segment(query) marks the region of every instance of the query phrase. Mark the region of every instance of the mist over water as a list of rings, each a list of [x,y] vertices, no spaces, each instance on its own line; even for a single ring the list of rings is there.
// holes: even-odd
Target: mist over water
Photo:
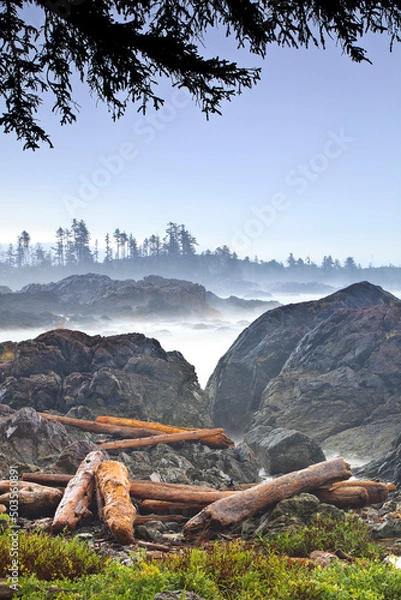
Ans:
[[[218,362],[238,336],[250,323],[256,319],[257,315],[244,319],[244,315],[232,314],[221,319],[203,320],[185,320],[181,322],[165,320],[158,318],[151,320],[136,320],[108,321],[84,327],[78,328],[90,335],[101,335],[106,336],[125,333],[142,333],[148,337],[157,339],[166,352],[175,350],[181,352],[187,361],[194,366],[201,386],[205,387]],[[33,338],[43,333],[47,329],[35,328],[23,329],[0,329],[0,342],[11,340],[20,341]],[[284,305],[318,299],[328,294],[296,294],[276,295],[272,298]],[[401,292],[391,292],[401,299]],[[68,322],[64,325],[68,329]]]

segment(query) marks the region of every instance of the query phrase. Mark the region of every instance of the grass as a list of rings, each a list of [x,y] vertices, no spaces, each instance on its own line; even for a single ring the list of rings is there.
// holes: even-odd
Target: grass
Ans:
[[[19,597],[29,600],[40,600],[49,596],[49,586],[58,586],[58,592],[52,591],[52,598],[83,600],[106,600],[110,599],[151,600],[160,591],[183,589],[197,593],[206,600],[401,600],[401,571],[382,561],[384,550],[370,539],[366,525],[352,517],[343,520],[323,522],[319,520],[294,535],[283,535],[271,540],[261,538],[253,543],[236,540],[229,542],[214,542],[202,547],[189,548],[178,554],[171,554],[160,560],[147,558],[144,552],[133,553],[134,564],[129,567],[101,557],[83,543],[58,537],[52,538],[44,534],[21,534],[19,553],[20,570]],[[307,556],[313,549],[332,551],[339,548],[355,557],[355,562],[337,561],[328,567],[311,569],[307,564],[290,559],[294,556]],[[9,563],[7,552],[7,530],[0,535],[0,571],[4,577]]]

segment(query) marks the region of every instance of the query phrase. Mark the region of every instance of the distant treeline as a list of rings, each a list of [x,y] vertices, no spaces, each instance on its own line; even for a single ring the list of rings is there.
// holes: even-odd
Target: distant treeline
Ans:
[[[353,281],[364,278],[377,283],[401,283],[401,268],[391,265],[379,267],[361,267],[351,255],[342,262],[330,255],[325,255],[319,266],[309,258],[296,258],[291,252],[284,263],[276,260],[263,261],[256,257],[240,259],[227,245],[197,253],[197,241],[184,224],[168,223],[163,238],[154,233],[139,243],[133,234],[117,229],[111,234],[107,233],[100,252],[98,240],[90,245],[91,235],[85,221],[73,219],[70,228],[59,227],[56,232],[54,245],[49,251],[40,243],[32,243],[30,233],[22,231],[15,243],[0,247],[0,274],[21,269],[28,276],[30,271],[55,270],[58,274],[89,271],[136,277],[152,273],[172,277],[176,276],[194,279],[217,277],[255,281],[266,279],[308,281]]]

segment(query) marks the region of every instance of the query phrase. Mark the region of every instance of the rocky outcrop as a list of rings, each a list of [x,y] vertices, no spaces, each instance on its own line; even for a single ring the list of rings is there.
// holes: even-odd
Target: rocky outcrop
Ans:
[[[241,435],[257,411],[263,411],[263,417],[256,422],[278,427],[295,429],[316,437],[315,425],[318,419],[327,420],[328,412],[319,411],[321,392],[328,383],[327,368],[335,373],[335,379],[330,384],[333,390],[339,383],[338,407],[348,401],[356,388],[369,390],[379,395],[373,403],[369,399],[371,412],[388,401],[395,392],[396,374],[383,399],[380,395],[387,382],[377,371],[383,367],[385,373],[394,368],[394,355],[397,351],[399,325],[397,324],[399,301],[389,293],[367,282],[361,282],[320,300],[288,305],[266,312],[244,330],[219,362],[207,385],[207,392],[210,399],[213,422],[217,425],[223,424],[230,433]],[[361,373],[358,365],[373,349],[372,344],[385,342],[386,351],[393,352],[391,367],[377,364],[373,374]],[[307,382],[298,383],[302,368],[310,371],[312,383],[314,370],[321,371],[318,380],[307,387],[315,401],[313,405],[303,402],[307,396],[301,391]],[[295,411],[282,413],[284,406],[291,405],[294,392],[301,398],[297,405],[297,411],[301,410],[300,419],[295,418]],[[317,436],[318,441],[345,429],[333,426],[328,421],[325,425],[326,432]],[[346,423],[347,428],[361,423],[362,412],[355,405],[355,418],[350,418]],[[369,342],[363,331],[374,314],[378,316],[371,328]],[[342,346],[334,350],[330,341],[332,335]],[[347,353],[340,367],[334,362],[342,357],[342,353]],[[286,386],[286,400],[277,392]],[[365,307],[376,307],[370,312],[361,317]],[[319,352],[327,357],[319,367]],[[385,318],[388,308],[392,311],[389,323]],[[380,357],[376,354],[377,360],[384,362],[384,355]],[[363,411],[364,418],[368,418],[368,409]],[[333,362],[327,362],[334,351]],[[375,334],[374,327],[379,328],[379,334]],[[356,319],[350,330],[352,318]],[[336,423],[342,420],[334,416]],[[348,364],[352,358],[353,368]]]
[[[294,428],[322,443],[323,448],[337,449],[360,458],[366,455],[366,449],[386,452],[399,433],[401,425],[401,373],[399,369],[401,354],[401,301],[383,305],[357,309],[340,309],[304,336],[283,367],[279,375],[267,385],[263,393],[260,407],[254,422],[276,427]],[[358,438],[360,426],[362,439]]]
[[[254,317],[267,309],[278,305],[278,302],[248,301],[236,298],[222,299],[207,291],[204,286],[183,280],[165,278],[152,275],[138,281],[132,280],[113,280],[108,275],[87,274],[83,275],[73,275],[59,281],[46,284],[29,284],[20,291],[13,293],[9,290],[1,295],[0,318],[0,328],[23,327],[55,327],[62,324],[75,328],[96,324],[97,320],[112,319],[145,319],[156,316],[170,319],[195,318],[217,318],[221,316],[220,311],[236,312]]]
[[[142,334],[133,333],[105,337],[88,335],[78,331],[60,329],[45,333],[34,339],[17,343],[7,342],[0,344],[0,402],[16,409],[29,406],[39,411],[55,411],[62,414],[69,412],[75,416],[95,417],[101,414],[156,420],[177,425],[210,426],[207,408],[207,398],[199,386],[194,369],[179,352],[165,352],[157,340],[147,338]]]

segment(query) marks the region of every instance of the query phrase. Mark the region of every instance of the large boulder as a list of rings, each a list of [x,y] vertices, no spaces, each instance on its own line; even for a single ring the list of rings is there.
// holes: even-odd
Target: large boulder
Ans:
[[[33,408],[27,407],[14,411],[4,405],[0,405],[0,478],[8,479],[8,469],[10,465],[19,465],[28,470],[33,466],[40,467],[46,467],[56,460],[65,447],[72,443],[73,439],[67,432],[64,426],[58,422],[46,420],[39,416]]]
[[[261,467],[270,475],[284,474],[303,469],[313,464],[321,462],[326,460],[325,455],[319,445],[314,440],[298,431],[281,428],[270,428],[255,439],[254,430],[245,436],[245,440],[259,458]],[[261,430],[260,427],[255,430]]]
[[[334,403],[334,421],[340,424],[339,407],[349,405],[355,389],[359,389],[359,397],[364,393],[360,390],[368,390],[368,406],[362,410],[365,417],[396,393],[396,369],[394,360],[397,355],[399,341],[397,320],[400,303],[393,295],[366,281],[350,286],[323,299],[280,307],[265,313],[244,330],[219,362],[207,385],[214,425],[223,425],[232,434],[242,435],[257,411],[263,411],[263,418],[256,423],[295,429],[315,437],[314,425],[328,416],[319,412],[321,391],[329,385],[333,391],[339,386],[339,393],[329,400]],[[381,361],[370,375],[366,370],[361,374],[360,364],[373,352],[376,341],[385,344],[390,362],[386,367],[384,354],[376,358]],[[320,440],[361,421],[360,399],[355,405],[355,418],[349,418],[342,428],[326,423],[326,432],[316,439]],[[387,380],[379,376],[382,366],[385,372],[393,371],[392,380],[387,390]],[[299,377],[305,370],[310,374],[308,393],[302,393],[307,382]],[[295,411],[287,410],[298,395],[301,399]],[[314,403],[304,401],[312,390]],[[319,371],[319,378],[313,383],[313,372]],[[365,307],[372,307],[372,311],[361,316]],[[370,319],[377,315],[374,326],[369,327]],[[392,310],[389,323],[386,318],[388,308]],[[286,388],[285,402],[281,392],[285,384]],[[385,400],[380,394],[386,387]],[[368,326],[368,336],[363,330]],[[371,402],[372,394],[378,396]],[[298,420],[295,413],[301,411]],[[336,341],[330,342],[334,334]],[[331,370],[333,379],[329,381]],[[286,420],[291,413],[291,421]],[[331,363],[329,359],[334,351]]]
[[[43,412],[54,411],[63,414],[80,412],[87,418],[93,418],[101,414],[107,414],[146,420],[152,420],[184,426],[210,426],[206,396],[199,386],[194,369],[178,351],[165,352],[157,340],[136,333],[124,334],[106,337],[90,336],[78,331],[60,329],[45,333],[34,339],[17,343],[7,342],[0,344],[0,402],[16,409],[29,406]]]

